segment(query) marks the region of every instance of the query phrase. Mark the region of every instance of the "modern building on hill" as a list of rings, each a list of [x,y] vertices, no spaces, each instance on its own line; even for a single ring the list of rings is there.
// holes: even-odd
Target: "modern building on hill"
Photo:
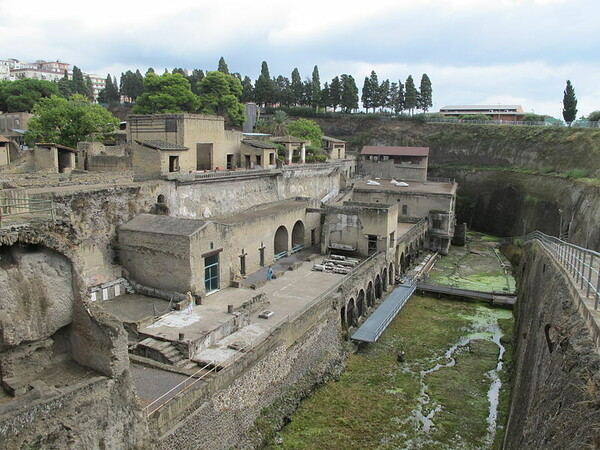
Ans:
[[[521,121],[525,113],[520,105],[453,105],[451,106],[445,106],[440,109],[439,113],[449,117],[459,117],[465,115],[474,115],[479,114],[489,116],[494,120],[511,121]]]

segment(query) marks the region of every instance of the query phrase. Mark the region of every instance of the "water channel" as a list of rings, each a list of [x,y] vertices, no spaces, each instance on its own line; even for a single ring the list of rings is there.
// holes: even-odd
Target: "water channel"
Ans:
[[[315,448],[326,449],[381,448],[408,449],[500,449],[508,406],[506,362],[510,357],[511,348],[512,312],[505,309],[493,308],[485,304],[414,295],[376,344],[362,346],[348,358],[346,369],[339,379],[325,384],[303,403],[288,425],[274,439],[269,448]],[[468,246],[448,256],[442,265],[466,278],[473,274],[479,282],[486,277],[485,271],[499,271],[492,263],[505,264],[496,254],[497,243],[493,239],[472,235]],[[404,362],[398,362],[398,352],[404,352]],[[459,266],[452,267],[453,257]],[[476,258],[470,249],[476,249]]]

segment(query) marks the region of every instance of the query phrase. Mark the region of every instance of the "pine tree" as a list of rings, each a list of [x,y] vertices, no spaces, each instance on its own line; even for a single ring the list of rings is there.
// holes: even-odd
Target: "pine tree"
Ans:
[[[291,75],[291,89],[293,93],[294,97],[294,104],[298,106],[302,104],[303,90],[303,85],[301,77],[297,68],[294,68]]]
[[[562,114],[565,121],[570,127],[572,123],[576,118],[577,110],[577,101],[574,89],[570,81],[571,80],[567,80],[563,98],[563,109]]]
[[[409,75],[406,81],[405,87],[405,91],[404,108],[409,111],[411,115],[414,113],[414,109],[417,107],[418,101],[419,96],[413,80],[412,75]]]
[[[378,90],[380,107],[385,110],[385,109],[390,107],[390,83],[389,79],[385,79],[380,85]]]
[[[392,112],[396,112],[396,107],[398,103],[399,94],[398,89],[398,83],[394,82],[393,81],[390,85],[389,106]]]
[[[420,103],[419,107],[425,112],[427,112],[429,108],[433,106],[432,99],[432,87],[431,82],[427,74],[423,74],[421,79],[420,86]]]
[[[382,104],[380,97],[380,86],[378,81],[378,77],[374,70],[371,73],[369,80],[371,87],[371,105],[374,113],[376,108],[381,106]]]
[[[229,74],[229,71],[228,66],[225,61],[223,57],[222,56],[219,60],[218,65],[218,71],[223,73],[225,74]]]
[[[60,93],[63,97],[68,98],[72,95],[74,94],[72,80],[70,80],[67,72],[65,69],[64,75],[58,82],[58,88]]]
[[[321,89],[320,78],[318,68],[315,64],[312,74],[312,92],[311,105],[315,111],[316,111],[320,104],[321,94]]]
[[[398,114],[402,113],[404,111],[405,107],[405,88],[403,83],[399,81],[398,86],[398,98],[397,103],[395,106],[394,111]]]
[[[344,110],[344,112],[349,113],[353,110],[358,109],[359,104],[358,89],[356,83],[354,79],[351,75],[343,74],[340,78],[340,82],[342,87],[341,102],[341,106]]]
[[[320,92],[320,101],[319,106],[326,109],[327,108],[331,106],[331,94],[329,84],[328,82],[325,82],[323,89]]]
[[[249,102],[253,102],[255,101],[254,94],[254,87],[253,87],[251,79],[247,76],[246,75],[242,81],[242,95],[240,99],[241,102],[245,103]]]
[[[369,108],[373,106],[373,95],[371,83],[369,77],[365,77],[363,85],[361,98],[362,104],[368,114]]]
[[[77,66],[73,66],[72,85],[73,93],[80,94],[87,96],[88,92],[85,79],[81,70]]]
[[[342,87],[340,79],[337,75],[331,82],[329,86],[329,101],[330,105],[333,109],[334,113],[337,107],[341,105],[342,99]]]
[[[256,82],[254,90],[255,98],[257,102],[263,105],[271,104],[274,102],[275,94],[275,87],[274,83],[269,74],[268,66],[266,61],[263,61],[261,65],[261,73]]]
[[[84,94],[89,100],[93,101],[94,99],[94,95],[93,84],[91,79],[89,75],[86,75],[85,80],[85,94]]]

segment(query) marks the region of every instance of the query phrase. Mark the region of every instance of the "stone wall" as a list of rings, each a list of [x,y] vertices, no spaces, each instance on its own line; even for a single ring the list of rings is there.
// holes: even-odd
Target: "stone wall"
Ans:
[[[64,186],[89,185],[100,184],[121,184],[133,181],[133,172],[129,171],[123,171],[121,172],[72,173],[4,173],[0,174],[0,183],[10,188],[46,188]]]
[[[525,245],[523,256],[518,270],[519,284],[518,300],[515,311],[516,319],[514,338],[515,344],[512,373],[512,400],[504,445],[504,449],[568,449],[599,448],[600,441],[600,356],[590,327],[586,323],[583,306],[576,291],[561,268],[542,249],[537,242]],[[544,331],[549,326],[548,337]]]

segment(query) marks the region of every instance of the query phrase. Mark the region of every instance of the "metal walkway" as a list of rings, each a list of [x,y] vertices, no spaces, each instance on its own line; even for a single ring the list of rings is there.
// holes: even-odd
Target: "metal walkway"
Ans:
[[[516,294],[512,293],[489,292],[465,289],[449,286],[429,284],[430,283],[419,283],[417,289],[424,292],[442,294],[455,297],[466,298],[486,301],[493,305],[496,305],[512,307],[516,301],[517,297]]]
[[[376,342],[386,328],[416,290],[416,283],[412,282],[406,284],[402,284],[396,288],[392,292],[387,298],[359,328],[351,337],[352,340],[367,342]]]

